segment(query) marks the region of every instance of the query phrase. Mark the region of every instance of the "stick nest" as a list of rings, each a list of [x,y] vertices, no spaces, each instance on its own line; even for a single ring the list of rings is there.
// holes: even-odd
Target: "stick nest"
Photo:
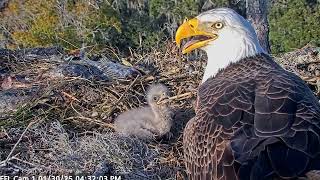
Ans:
[[[0,140],[0,174],[15,175],[47,175],[51,174],[60,175],[99,175],[103,174],[120,175],[130,179],[173,179],[183,173],[182,135],[183,129],[187,121],[194,116],[193,106],[196,95],[196,90],[202,76],[204,61],[187,61],[185,57],[181,56],[173,43],[168,43],[165,47],[151,50],[153,51],[147,53],[131,51],[131,54],[125,57],[121,57],[113,51],[118,62],[133,67],[141,73],[131,79],[108,81],[94,81],[77,77],[53,77],[51,71],[58,66],[65,54],[37,58],[28,56],[8,56],[1,61],[3,71],[9,72],[10,76],[17,78],[21,76],[29,81],[22,82],[17,80],[14,84],[17,89],[36,89],[36,93],[32,94],[32,98],[26,98],[15,111],[8,113],[1,119]],[[169,139],[162,139],[150,142],[145,142],[133,137],[127,138],[117,135],[112,128],[113,121],[120,113],[130,109],[146,105],[145,91],[152,83],[163,83],[169,88],[172,96],[170,106],[174,112],[174,124],[172,128],[173,138]]]

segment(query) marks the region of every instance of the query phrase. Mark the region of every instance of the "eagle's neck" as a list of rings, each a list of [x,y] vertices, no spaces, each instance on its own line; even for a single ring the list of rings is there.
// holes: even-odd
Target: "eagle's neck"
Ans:
[[[163,105],[159,106],[151,106],[152,109],[154,114],[154,118],[151,120],[153,124],[156,128],[159,134],[157,135],[161,136],[169,132],[171,127],[172,121],[171,116],[171,112],[167,106],[166,105]]]
[[[236,38],[232,37],[234,38],[229,40],[228,39],[220,40],[218,39],[208,46],[204,48],[207,54],[208,59],[207,64],[202,81],[202,83],[211,77],[215,76],[219,70],[226,68],[230,63],[235,63],[244,58],[254,56],[261,53],[265,53],[265,52],[260,45],[257,38],[249,37],[240,37]]]

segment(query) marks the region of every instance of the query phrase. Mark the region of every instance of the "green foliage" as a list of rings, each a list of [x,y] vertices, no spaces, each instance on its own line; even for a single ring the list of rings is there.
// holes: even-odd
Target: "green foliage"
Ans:
[[[153,46],[157,43],[165,36],[164,33],[159,30],[160,27],[153,23],[153,19],[147,15],[145,14],[143,15],[136,13],[132,14],[131,13],[131,17],[123,20],[123,32],[124,40],[121,44],[124,46],[138,47],[142,47],[144,48]]]
[[[293,0],[285,2],[275,2],[275,3],[270,10],[269,16],[270,32],[270,36],[271,48],[273,53],[277,53],[291,51],[296,48],[300,48],[310,42],[316,45],[320,46],[320,3],[315,2],[312,5],[307,3],[307,1],[297,0]]]
[[[197,15],[199,11],[199,4],[197,1],[193,0],[182,0],[178,1],[170,0],[150,0],[149,3],[149,12],[152,17],[160,17],[161,15],[172,16],[177,19],[180,20],[184,19],[185,17],[189,17]]]
[[[23,1],[17,0],[11,0],[9,6],[6,11],[0,15],[2,18],[0,20],[12,34],[13,44],[12,48],[21,47],[49,46],[58,44],[67,49],[73,49],[80,48],[83,43],[98,50],[104,48],[106,45],[119,47],[123,49],[127,49],[127,47],[150,47],[160,42],[166,35],[161,25],[166,20],[159,21],[162,17],[156,17],[150,16],[148,11],[133,9],[125,4],[120,3],[118,7],[112,5],[117,1],[104,1],[95,5],[95,1],[79,0],[74,1],[50,0],[46,1],[28,0]]]
[[[44,1],[26,0],[22,2],[19,0],[12,0],[3,16],[5,17],[2,21],[12,33],[12,38],[14,41],[16,46],[21,47],[48,46],[56,44],[59,44],[68,49],[80,48],[83,42],[89,46],[98,46],[102,44],[111,44],[113,43],[112,39],[106,38],[105,34],[109,35],[114,32],[113,36],[118,36],[121,32],[121,24],[119,15],[108,3],[102,4],[97,10],[88,1],[80,0],[75,2],[71,1],[64,1],[65,4],[59,4],[59,1],[53,0]],[[17,17],[18,22],[9,18],[13,16]],[[60,6],[65,6],[68,8],[62,9]]]
[[[181,0],[175,5],[173,11],[174,15],[179,17],[181,21],[183,19],[185,18],[183,17],[192,17],[197,15],[199,10],[197,2],[193,0]]]
[[[174,32],[177,27],[183,20],[186,17],[190,18],[195,16],[204,9],[227,6],[235,9],[243,15],[245,15],[245,1],[231,0],[137,0],[133,1],[123,0],[106,0],[102,1],[90,0],[49,0],[45,1],[31,0],[11,0],[7,9],[0,14],[0,21],[6,32],[10,32],[11,37],[10,42],[13,42],[10,48],[25,47],[60,45],[67,49],[73,49],[80,48],[83,43],[93,48],[93,50],[99,50],[105,48],[105,46],[116,46],[122,51],[126,51],[129,47],[146,49],[160,43],[166,38],[174,36]],[[271,1],[271,7],[269,12],[270,32],[270,39],[273,53],[285,52],[293,49],[301,47],[310,42],[320,45],[320,2],[313,0],[284,0],[280,1]],[[203,7],[205,3],[207,7]]]
[[[53,40],[54,31],[56,26],[57,20],[57,16],[55,12],[51,9],[52,1],[53,0],[49,0],[47,3],[39,1],[40,2],[35,2],[25,1],[25,5],[29,8],[24,11],[25,12],[20,11],[21,7],[21,3],[18,1],[12,0],[6,12],[6,18],[2,18],[7,22],[11,22],[13,24],[7,23],[7,29],[12,30],[12,38],[18,43],[23,43],[27,46],[40,45],[45,45],[44,41],[45,42],[52,42]],[[43,11],[42,10],[41,16],[32,17],[31,14],[35,13],[39,13],[38,7],[42,7]],[[10,19],[10,16],[23,17],[23,20],[17,21],[17,19]],[[23,23],[25,24],[18,24]]]

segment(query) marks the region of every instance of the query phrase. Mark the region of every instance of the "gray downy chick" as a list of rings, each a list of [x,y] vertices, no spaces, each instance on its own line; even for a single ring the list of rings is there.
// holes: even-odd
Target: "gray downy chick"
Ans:
[[[127,136],[135,136],[142,139],[148,140],[153,139],[156,137],[160,137],[169,133],[172,123],[172,118],[170,109],[168,107],[168,102],[167,100],[169,96],[168,94],[168,90],[165,85],[159,84],[155,84],[150,86],[149,90],[147,92],[147,100],[148,106],[134,109],[125,112],[121,114],[116,118],[114,123],[115,127],[115,131],[122,135]]]

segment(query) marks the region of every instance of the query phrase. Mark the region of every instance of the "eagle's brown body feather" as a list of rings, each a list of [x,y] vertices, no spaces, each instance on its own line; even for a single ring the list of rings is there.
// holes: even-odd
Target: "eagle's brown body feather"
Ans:
[[[215,77],[210,78],[199,87],[196,111],[196,116],[188,122],[184,132],[184,147],[186,166],[190,179],[208,180],[259,179],[271,179],[276,177],[285,178],[293,178],[300,176],[313,169],[320,169],[320,109],[318,101],[305,83],[297,76],[284,70],[267,55],[263,54],[243,59],[226,67],[223,71],[219,71]]]

